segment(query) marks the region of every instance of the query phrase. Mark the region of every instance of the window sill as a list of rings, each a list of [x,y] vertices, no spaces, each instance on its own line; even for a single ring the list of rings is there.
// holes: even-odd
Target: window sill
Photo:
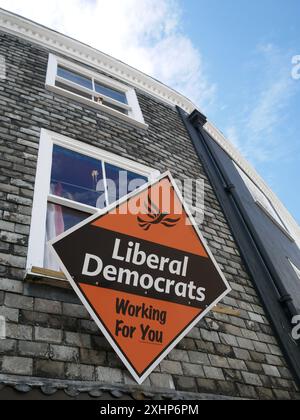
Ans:
[[[71,289],[70,285],[63,273],[55,271],[37,267],[33,267],[25,273],[25,281],[32,283],[40,284],[57,287],[65,289]]]
[[[50,91],[77,101],[86,105],[94,108],[98,110],[112,115],[120,119],[141,129],[147,130],[149,126],[145,123],[137,120],[113,109],[101,104],[95,102],[91,100],[67,91],[59,87],[47,84],[46,83],[46,88]]]

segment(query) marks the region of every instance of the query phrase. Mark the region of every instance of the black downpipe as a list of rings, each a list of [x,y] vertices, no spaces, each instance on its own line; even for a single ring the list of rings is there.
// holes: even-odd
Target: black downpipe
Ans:
[[[256,232],[248,215],[244,210],[243,204],[237,192],[235,187],[231,182],[220,160],[213,150],[211,146],[202,133],[204,123],[206,122],[206,118],[196,110],[188,118],[200,137],[208,155],[217,171],[222,181],[223,186],[228,195],[232,200],[234,205],[247,232],[252,243],[261,259],[261,261],[268,272],[272,281],[275,286],[279,296],[279,301],[285,310],[290,319],[299,314],[293,302],[292,296],[288,292],[282,281],[278,275],[276,270],[259,237]]]
[[[201,164],[203,165],[219,199],[220,203],[239,248],[245,264],[266,310],[279,342],[297,382],[300,386],[300,345],[291,336],[291,317],[298,314],[292,299],[278,275],[258,236],[236,191],[235,187],[230,180],[223,165],[210,144],[206,132],[202,131],[207,119],[197,109],[189,117],[181,108],[177,107],[179,113],[194,146]]]

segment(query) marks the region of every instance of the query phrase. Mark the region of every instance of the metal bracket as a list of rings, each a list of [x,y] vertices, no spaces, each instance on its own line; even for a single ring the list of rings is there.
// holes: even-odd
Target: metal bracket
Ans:
[[[234,184],[230,184],[225,187],[225,191],[229,194],[233,194],[232,193],[235,189],[236,188]]]

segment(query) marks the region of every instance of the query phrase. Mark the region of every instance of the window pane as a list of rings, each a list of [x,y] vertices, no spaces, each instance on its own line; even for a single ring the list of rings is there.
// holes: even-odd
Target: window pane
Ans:
[[[44,268],[51,269],[49,270],[59,271],[59,267],[57,263],[47,245],[48,241],[55,238],[62,233],[76,225],[84,220],[91,215],[73,209],[50,203],[48,203],[47,210],[46,233],[45,249],[44,260]]]
[[[121,92],[103,85],[97,82],[95,82],[95,91],[99,93],[109,97],[115,100],[123,103],[125,104],[129,103],[127,101],[126,94],[123,92]]]
[[[51,186],[50,190],[51,194],[85,204],[94,207],[102,208],[105,207],[105,200],[100,201],[104,194],[104,190],[101,185],[103,179],[102,166],[102,162],[98,160],[64,148],[56,145],[53,146],[53,156],[51,178]]]
[[[92,96],[78,89],[76,89],[67,85],[63,83],[59,82],[56,81],[55,85],[65,90],[78,95],[85,98],[92,100]]]
[[[280,218],[276,211],[269,200],[266,196],[258,187],[248,176],[240,167],[235,164],[236,167],[242,178],[253,198],[253,199],[261,205],[265,211],[285,229],[287,229],[286,228]]]
[[[296,267],[290,260],[290,263],[292,266],[295,272],[299,279],[300,281],[300,271],[298,267]]]
[[[71,71],[60,66],[58,66],[57,72],[57,76],[61,77],[72,82],[82,86],[89,89],[93,89],[93,87],[92,80],[89,78],[72,71]]]
[[[106,175],[108,188],[108,194],[109,204],[111,204],[115,201],[118,200],[148,182],[148,178],[138,174],[131,172],[127,171],[123,169],[110,164],[105,164]]]

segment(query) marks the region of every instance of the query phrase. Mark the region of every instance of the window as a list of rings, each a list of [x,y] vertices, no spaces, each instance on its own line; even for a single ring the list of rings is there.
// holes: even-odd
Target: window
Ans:
[[[89,105],[123,119],[136,125],[142,128],[147,128],[141,112],[136,94],[134,89],[102,75],[100,75],[82,67],[50,54],[49,57],[46,86],[50,90]]]
[[[289,260],[290,263],[295,272],[299,279],[300,281],[300,269],[295,266],[292,262],[292,261]]]
[[[287,228],[283,222],[279,215],[273,206],[271,202],[261,190],[235,162],[234,164],[235,166],[252,196],[257,205],[282,229],[289,235]]]
[[[41,134],[31,227],[27,266],[27,270],[32,273],[39,272],[43,269],[50,273],[55,278],[59,268],[48,249],[47,242],[102,209],[158,176],[159,172],[145,166],[85,144],[42,129]]]

